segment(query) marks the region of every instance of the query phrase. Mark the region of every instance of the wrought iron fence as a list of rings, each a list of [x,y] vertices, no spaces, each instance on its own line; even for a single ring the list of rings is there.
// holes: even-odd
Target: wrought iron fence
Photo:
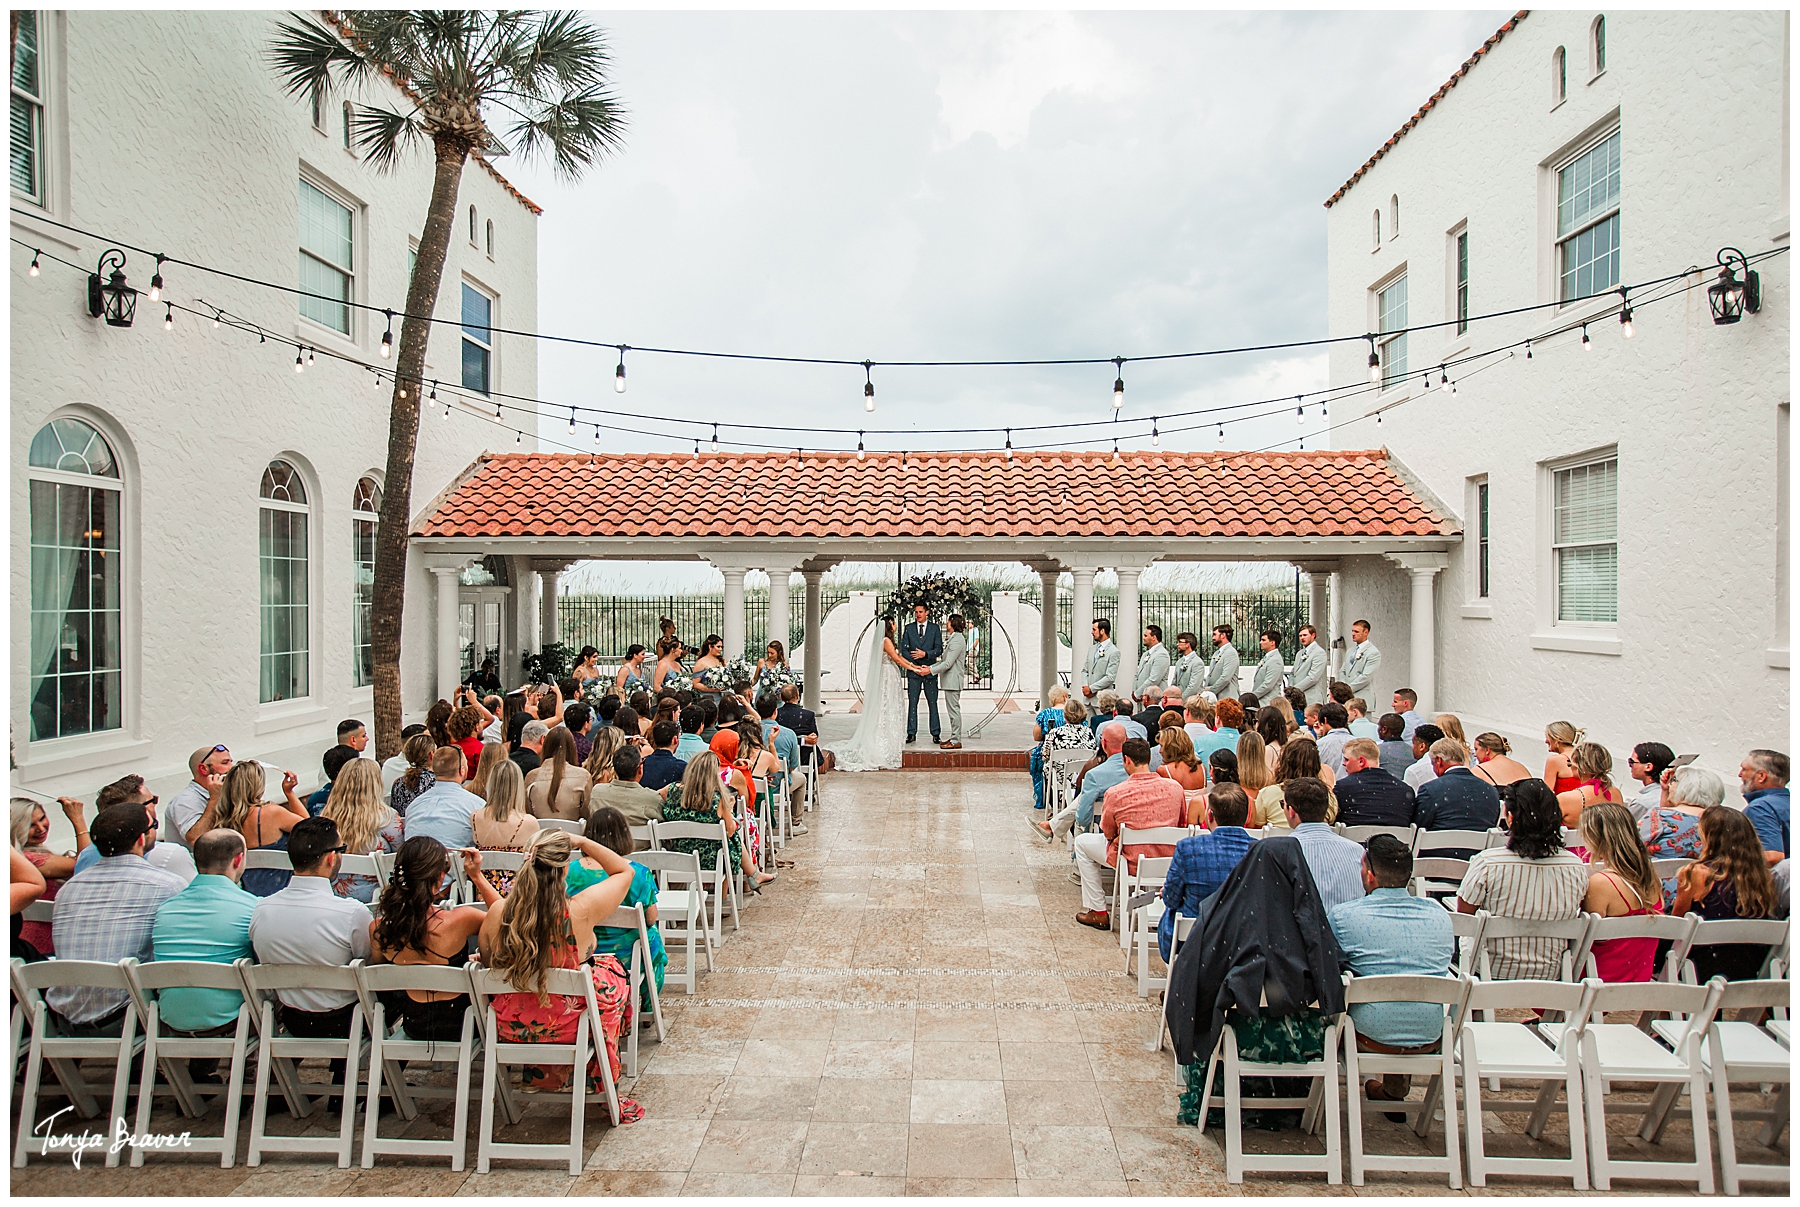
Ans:
[[[695,650],[706,635],[722,633],[724,616],[723,595],[677,595],[654,597],[603,595],[562,595],[558,602],[560,639],[573,650],[590,644],[600,651],[602,661],[619,661],[633,643],[654,649],[661,616],[670,618],[684,644]],[[768,596],[766,591],[745,592],[746,652],[758,658],[768,639]],[[785,645],[791,652],[804,638],[804,592],[790,592],[790,623]],[[822,590],[822,615],[848,597],[847,590]]]

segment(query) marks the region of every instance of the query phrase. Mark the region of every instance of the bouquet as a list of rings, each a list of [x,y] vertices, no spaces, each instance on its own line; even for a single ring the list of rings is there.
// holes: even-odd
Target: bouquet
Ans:
[[[771,669],[765,669],[757,682],[755,694],[759,696],[766,693],[778,695],[788,686],[802,687],[804,683],[804,675],[787,667],[778,667]]]
[[[678,668],[672,670],[664,676],[662,690],[679,692],[692,690],[694,683],[694,677],[682,669]]]
[[[756,675],[754,662],[740,656],[725,664],[722,669],[726,677],[722,687],[728,690],[735,682],[754,682]]]
[[[693,677],[696,683],[709,689],[717,691],[729,691],[735,680],[729,667],[721,666],[704,669]]]
[[[970,627],[979,626],[985,616],[986,602],[973,590],[968,579],[939,572],[931,572],[908,579],[889,598],[887,617],[899,624],[905,623],[915,607],[922,604],[933,618],[944,618],[954,612],[962,615]]]

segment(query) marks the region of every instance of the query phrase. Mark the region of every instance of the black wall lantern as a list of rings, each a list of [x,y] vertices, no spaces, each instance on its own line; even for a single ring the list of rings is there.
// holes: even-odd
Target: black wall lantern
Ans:
[[[1760,276],[1749,267],[1744,254],[1734,248],[1726,247],[1717,253],[1717,262],[1722,266],[1718,279],[1708,290],[1708,298],[1715,325],[1737,324],[1744,312],[1757,313],[1760,309]],[[1743,279],[1739,280],[1733,267],[1734,263],[1742,268]]]
[[[137,291],[128,285],[123,269],[128,259],[121,250],[114,248],[103,253],[97,265],[97,271],[88,277],[88,304],[91,317],[104,317],[108,325],[124,328],[130,328],[134,322]],[[102,275],[111,265],[110,277],[103,282]]]

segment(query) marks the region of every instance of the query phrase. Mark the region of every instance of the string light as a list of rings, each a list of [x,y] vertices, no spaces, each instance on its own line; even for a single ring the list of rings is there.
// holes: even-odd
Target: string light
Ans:
[[[300,346],[296,345],[296,358],[294,364],[294,370],[296,374],[303,373],[305,368],[302,357],[302,351]]]
[[[166,257],[160,253],[155,256],[156,266],[149,292],[149,300],[153,302],[161,300],[164,284],[161,272],[161,267]]]
[[[382,337],[379,349],[379,354],[384,360],[391,357],[393,340],[392,331],[393,310],[385,310],[387,327]]]
[[[34,249],[34,255],[28,269],[28,275],[34,278],[40,276],[40,259],[41,251]]]
[[[1302,405],[1297,405],[1296,410],[1296,424],[1303,429],[1305,424],[1304,406]],[[1303,396],[1296,396],[1296,402],[1299,404],[1300,400]]]
[[[404,381],[396,377],[398,388],[398,398],[403,401],[408,398],[408,390]]]
[[[451,408],[447,401],[441,413],[446,421],[450,418]]]
[[[1122,378],[1122,368],[1125,358],[1116,356],[1113,360],[1117,375],[1113,386],[1112,405],[1115,411],[1121,409],[1124,403],[1124,384]]]
[[[857,454],[857,458],[860,462],[865,459],[864,444],[864,430],[858,430]]]
[[[173,316],[172,305],[165,303],[166,307],[165,320],[163,326],[165,331],[173,331]]]
[[[571,404],[568,431],[571,436],[575,435],[577,430],[575,407]]]
[[[500,401],[496,398],[495,405],[495,419],[498,420],[503,418]]]
[[[627,388],[626,373],[624,361],[624,355],[627,350],[627,345],[618,345],[619,359],[615,374],[614,384],[615,392],[621,394],[625,393]]]
[[[515,445],[522,444],[522,431],[517,431],[515,437]]]
[[[428,406],[435,407],[437,403],[437,382],[435,379],[432,384],[432,388],[427,401]]]
[[[865,360],[862,365],[865,369],[866,379],[864,394],[865,400],[864,404],[866,412],[873,412],[875,408],[875,389],[872,383],[872,361]]]
[[[1528,360],[1533,359],[1531,343],[1530,338],[1525,341],[1526,345],[1526,357]]]
[[[316,362],[316,350],[309,348],[307,355],[307,364],[310,369]]]
[[[1153,416],[1152,423],[1152,429],[1150,441],[1152,447],[1158,447],[1160,443],[1160,435],[1158,425],[1157,418]]]
[[[695,437],[693,443],[693,456],[696,460],[700,454],[698,437]]]
[[[1013,450],[1010,435],[1010,428],[1006,429],[1005,450],[1005,458],[1009,464],[1013,459]],[[1153,437],[1153,443],[1155,438]]]
[[[1222,422],[1218,425],[1217,441],[1220,446],[1223,445],[1225,438],[1225,434],[1223,430]]]
[[[593,442],[597,448],[601,442],[601,430],[599,425],[595,423]]]
[[[1376,421],[1378,427],[1382,425],[1382,412],[1378,411],[1376,414]]]
[[[1623,287],[1619,290],[1622,300],[1622,307],[1619,317],[1622,337],[1626,339],[1634,338],[1633,312],[1629,302],[1627,290]]]
[[[372,383],[372,388],[378,391],[381,387],[382,383],[381,377],[378,371],[371,369]]]
[[[1382,376],[1379,357],[1377,353],[1375,336],[1371,334],[1364,337],[1368,340],[1370,349],[1368,361],[1370,384],[1381,384]]]
[[[1583,350],[1591,352],[1592,344],[1588,332],[1587,324],[1583,324],[1581,330],[1582,330],[1581,343]]]
[[[718,424],[714,422],[713,427],[710,447],[712,452],[718,452]]]
[[[1444,365],[1440,365],[1440,376],[1439,387],[1440,391],[1447,393],[1451,391],[1451,384],[1448,378]]]
[[[1111,460],[1116,464],[1120,459],[1120,457],[1117,438],[1115,437],[1113,441]]]

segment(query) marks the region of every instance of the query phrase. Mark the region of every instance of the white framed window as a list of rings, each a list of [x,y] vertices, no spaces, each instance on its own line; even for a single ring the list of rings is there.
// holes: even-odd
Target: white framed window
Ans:
[[[1551,467],[1551,565],[1553,577],[1554,619],[1559,624],[1616,624],[1618,617],[1618,464],[1616,451]]]
[[[56,418],[37,431],[29,448],[27,470],[30,517],[30,740],[38,741],[123,728],[121,591],[122,479],[114,451],[98,430],[77,418]]]
[[[353,140],[353,107],[350,101],[344,101],[341,108],[342,122],[341,137],[344,148],[354,153]]]
[[[1382,226],[1381,213],[1379,207],[1372,212],[1372,223],[1371,227],[1372,245],[1371,250],[1376,251],[1380,249],[1382,241]]]
[[[1388,389],[1404,381],[1407,371],[1407,339],[1406,328],[1408,323],[1407,278],[1403,275],[1377,292],[1377,347],[1382,370],[1382,389]]]
[[[372,609],[376,533],[382,499],[382,487],[372,475],[364,475],[357,483],[352,500],[353,549],[353,685],[359,688],[373,683],[370,620]]]
[[[468,240],[471,246],[478,246],[478,216],[476,207],[472,203],[468,208]]]
[[[324,134],[327,130],[327,120],[328,98],[325,90],[321,88],[313,92],[310,97],[310,110],[312,127],[319,133]]]
[[[1607,64],[1606,27],[1606,17],[1602,14],[1595,17],[1591,30],[1590,38],[1592,75],[1596,77],[1605,72]]]
[[[1553,53],[1551,64],[1551,82],[1553,107],[1563,102],[1567,94],[1567,55],[1564,47],[1558,46]]]
[[[317,296],[299,296],[300,315],[347,336],[352,333],[350,303],[354,297],[354,210],[305,178],[299,179],[299,288]]]
[[[40,205],[48,204],[45,173],[46,146],[45,132],[45,88],[43,47],[44,13],[26,10],[18,12],[11,71],[11,185],[13,193]]]
[[[486,252],[488,258],[493,260],[495,253],[495,233],[493,220],[487,219],[485,225]]]
[[[486,293],[465,281],[462,285],[462,383],[465,388],[488,394],[492,391],[493,365],[492,325],[494,300]]]
[[[1389,228],[1389,238],[1397,238],[1400,233],[1400,205],[1397,194],[1390,197]]]
[[[1560,301],[1572,301],[1616,289],[1620,281],[1621,137],[1616,127],[1610,134],[1557,170],[1557,248]]]
[[[1476,536],[1475,595],[1478,599],[1490,598],[1490,535],[1489,512],[1489,481],[1484,477],[1474,483],[1474,512]]]
[[[1466,228],[1457,232],[1454,239],[1454,311],[1456,322],[1455,330],[1458,335],[1466,334],[1469,326],[1469,257],[1468,232]]]
[[[259,667],[259,700],[264,703],[303,698],[310,695],[310,525],[310,509],[305,484],[297,469],[286,460],[271,460],[262,476],[259,505],[260,648]]]

